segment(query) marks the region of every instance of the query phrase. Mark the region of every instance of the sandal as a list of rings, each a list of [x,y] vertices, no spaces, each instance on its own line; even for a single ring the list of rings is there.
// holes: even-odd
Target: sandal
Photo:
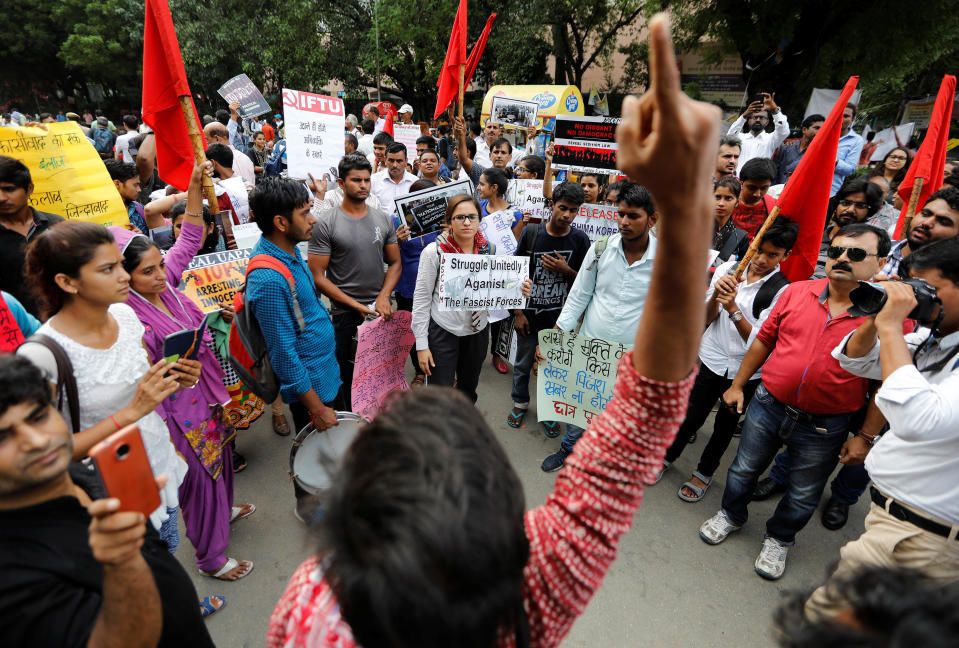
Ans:
[[[658,484],[662,479],[664,475],[669,469],[672,463],[664,460],[662,469],[658,473],[652,485]]]
[[[226,603],[226,599],[217,595],[213,595],[206,597],[199,602],[201,614],[203,618],[209,617],[224,607]],[[213,601],[218,601],[220,605],[215,605]]]
[[[711,483],[713,477],[707,477],[698,472],[693,472],[692,476],[706,484],[702,488],[692,483],[692,480],[685,482],[679,489],[677,494],[680,499],[684,501],[694,503],[699,501],[703,498]],[[684,488],[695,494],[691,496],[684,493]]]
[[[252,504],[240,504],[242,505],[232,507],[231,511],[230,524],[236,521],[251,516],[256,510],[256,506]]]
[[[242,579],[252,571],[254,565],[252,561],[238,561],[233,558],[229,558],[220,569],[215,572],[203,570],[199,570],[201,575],[203,575],[220,580],[229,581],[234,581]],[[238,573],[235,578],[228,578],[225,576],[235,570],[245,568],[245,570]]]
[[[274,433],[280,436],[288,436],[290,433],[289,425],[284,414],[277,415],[273,414],[272,423]]]
[[[494,355],[492,359],[492,363],[495,369],[501,374],[505,374],[509,372],[509,367],[505,360],[498,356]]]
[[[549,438],[555,438],[559,436],[560,432],[560,427],[559,422],[551,421],[543,421],[542,424],[544,431],[545,436]]]
[[[239,453],[234,450],[232,451],[233,465],[233,470],[234,474],[238,473],[242,471],[247,467],[247,463],[245,457]]]
[[[528,410],[525,408],[514,407],[510,411],[506,420],[507,425],[513,428],[518,428],[522,427],[522,423]]]
[[[425,374],[417,374],[409,386],[412,388],[425,386]]]

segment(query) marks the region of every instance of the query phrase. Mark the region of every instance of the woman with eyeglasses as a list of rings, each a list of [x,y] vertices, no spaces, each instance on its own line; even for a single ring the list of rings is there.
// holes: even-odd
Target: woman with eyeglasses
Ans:
[[[869,177],[882,176],[886,179],[890,186],[889,201],[893,200],[899,185],[905,177],[913,158],[912,152],[906,147],[899,146],[888,152],[881,162],[875,166],[871,172]]]
[[[475,403],[477,396],[476,390],[489,339],[489,311],[443,311],[439,309],[442,299],[438,280],[441,254],[496,254],[495,246],[491,245],[479,230],[482,208],[472,196],[458,195],[449,199],[445,216],[446,229],[421,253],[412,308],[412,328],[415,336],[418,363],[428,378],[428,384],[450,387],[454,385]],[[528,297],[531,283],[527,277],[523,285],[523,292]]]

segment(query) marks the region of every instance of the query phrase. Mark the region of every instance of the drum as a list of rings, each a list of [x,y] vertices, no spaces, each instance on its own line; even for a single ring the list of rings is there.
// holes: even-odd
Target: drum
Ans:
[[[296,485],[308,493],[317,495],[328,489],[344,455],[356,437],[361,426],[366,423],[366,419],[355,413],[337,411],[336,416],[339,424],[324,431],[316,431],[311,424],[304,427],[295,437],[290,456],[290,473]]]

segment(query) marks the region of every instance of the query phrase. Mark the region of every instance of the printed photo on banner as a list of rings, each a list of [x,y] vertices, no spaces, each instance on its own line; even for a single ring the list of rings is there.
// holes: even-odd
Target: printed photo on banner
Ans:
[[[408,162],[411,163],[418,158],[416,146],[416,141],[421,135],[421,129],[419,125],[415,124],[405,124],[397,123],[393,125],[394,131],[394,141],[406,145]]]
[[[451,197],[462,194],[472,196],[474,191],[471,181],[467,178],[405,195],[395,199],[395,208],[402,222],[407,224],[411,232],[411,239],[442,229],[444,222],[447,202]]]
[[[580,172],[589,172],[607,174],[617,171],[616,153],[618,148],[615,137],[616,130],[621,118],[594,116],[579,116],[557,115],[554,133],[554,151],[552,165],[554,169],[565,169]]]
[[[199,306],[204,313],[217,312],[223,303],[231,303],[233,297],[243,284],[249,259],[249,250],[233,250],[202,256],[211,257],[210,262],[223,257],[217,255],[236,256],[231,260],[188,268],[182,275],[179,289]],[[238,254],[246,251],[246,255]]]
[[[481,220],[479,228],[487,240],[495,245],[496,254],[514,254],[517,248],[517,241],[512,232],[513,218],[511,211],[501,210],[488,215]]]
[[[525,214],[529,214],[531,223],[541,222],[550,218],[551,211],[547,205],[546,199],[543,194],[544,179],[516,179],[511,181],[510,188],[507,193],[507,200],[511,205]]]
[[[218,94],[225,99],[228,103],[239,102],[238,112],[242,118],[248,119],[271,112],[270,106],[260,91],[246,74],[239,74],[222,85],[218,90]]]
[[[609,205],[591,204],[582,204],[571,226],[586,233],[591,242],[610,236],[619,232],[618,220],[619,216],[617,207]]]
[[[340,98],[287,89],[282,89],[284,126],[286,134],[288,173],[289,177],[304,180],[308,179],[309,173],[318,180],[324,175],[329,182],[336,182],[337,166],[343,155],[343,136],[345,125],[344,103]]]
[[[492,98],[490,112],[490,123],[500,123],[506,128],[517,128],[526,129],[536,124],[539,102],[496,95]]]
[[[46,128],[10,126],[0,127],[0,154],[20,161],[29,169],[34,189],[29,197],[29,203],[34,209],[58,215],[67,219],[94,222],[108,226],[113,225],[126,226],[129,222],[126,208],[98,153],[84,135],[76,122],[45,123]]]
[[[526,299],[522,291],[522,284],[529,275],[529,258],[524,256],[454,254],[442,253],[438,277],[440,301],[439,311],[521,309],[526,307]]]
[[[586,428],[595,416],[604,411],[612,396],[619,360],[632,346],[588,337],[555,329],[547,329],[539,332],[539,351],[544,359],[540,365],[537,383],[537,416],[539,421],[562,421]]]
[[[357,331],[357,346],[351,393],[351,407],[353,412],[370,419],[376,415],[384,399],[393,391],[409,389],[405,373],[406,362],[415,339],[411,329],[411,313],[397,310],[389,322],[378,318],[360,325]]]

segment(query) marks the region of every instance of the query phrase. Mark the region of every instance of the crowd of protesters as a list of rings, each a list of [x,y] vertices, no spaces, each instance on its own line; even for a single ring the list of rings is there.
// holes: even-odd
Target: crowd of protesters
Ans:
[[[868,168],[852,102],[844,107],[818,264],[810,276],[790,283],[781,268],[796,246],[803,224],[785,214],[763,227],[827,117],[810,114],[789,143],[789,120],[769,93],[753,103],[721,134],[717,109],[682,94],[667,25],[660,17],[650,22],[651,85],[645,96],[625,100],[617,138],[620,175],[553,173],[551,147],[538,156],[535,126],[511,143],[500,124],[451,119],[417,138],[415,163],[375,106],[348,118],[336,179],[287,178],[283,115],[244,119],[236,102],[203,119],[207,162],[195,167],[186,192],[165,184],[155,159],[159,137],[136,116],[4,113],[0,128],[61,121],[79,122],[123,202],[128,222],[110,227],[62,218],[31,206],[31,171],[15,157],[0,156],[0,612],[9,645],[213,646],[202,620],[226,604],[221,595],[199,596],[177,560],[180,516],[200,575],[235,582],[250,576],[254,561],[229,555],[231,525],[255,513],[255,504],[234,502],[234,478],[247,464],[233,442],[236,431],[270,408],[275,434],[331,430],[350,407],[359,326],[411,312],[410,389],[395,396],[361,429],[322,501],[322,520],[300,505],[310,499],[297,487],[297,515],[316,533],[323,548],[294,572],[269,622],[268,647],[556,646],[601,584],[647,488],[660,483],[715,410],[711,433],[677,498],[688,504],[700,503],[715,480],[725,481],[720,507],[698,530],[703,543],[717,545],[745,526],[751,501],[778,497],[753,567],[766,580],[784,577],[788,553],[818,509],[826,529],[841,529],[866,491],[871,501],[863,535],[842,547],[835,574],[813,592],[782,607],[775,618],[784,646],[869,645],[868,638],[912,631],[929,647],[956,635],[959,539],[959,175],[951,167],[896,242],[903,183],[916,151],[898,145]],[[559,475],[544,505],[527,511],[520,480],[475,404],[483,368],[512,374],[512,390],[496,403],[496,422],[519,429],[535,405],[530,388],[540,362],[538,333],[553,328],[632,347],[621,361],[613,398],[587,428],[543,419],[542,433],[559,442],[540,468]],[[255,223],[261,235],[249,253],[274,270],[247,273],[243,307],[257,324],[280,389],[270,404],[247,392],[253,415],[240,423],[229,391],[240,383],[223,344],[238,313],[229,301],[209,317],[178,286],[193,258],[237,246],[226,226]],[[494,215],[505,218],[530,269],[521,286],[528,305],[510,313],[517,349],[512,361],[496,348],[503,325],[487,311],[443,311],[438,276],[442,254],[499,255],[479,224]],[[137,424],[162,504],[148,515],[121,510],[85,460],[95,446],[131,424]],[[475,193],[449,199],[440,229],[417,237],[393,209],[395,199],[468,177]],[[593,241],[573,223],[583,204],[614,206],[619,231]],[[514,179],[541,179],[550,217],[539,223],[515,205]],[[195,359],[165,360],[164,339],[183,330],[203,331]],[[885,302],[876,312],[862,313],[851,294],[865,282],[880,282]],[[205,202],[202,184],[212,177],[218,205]],[[404,104],[394,118],[413,124],[413,107]]]

